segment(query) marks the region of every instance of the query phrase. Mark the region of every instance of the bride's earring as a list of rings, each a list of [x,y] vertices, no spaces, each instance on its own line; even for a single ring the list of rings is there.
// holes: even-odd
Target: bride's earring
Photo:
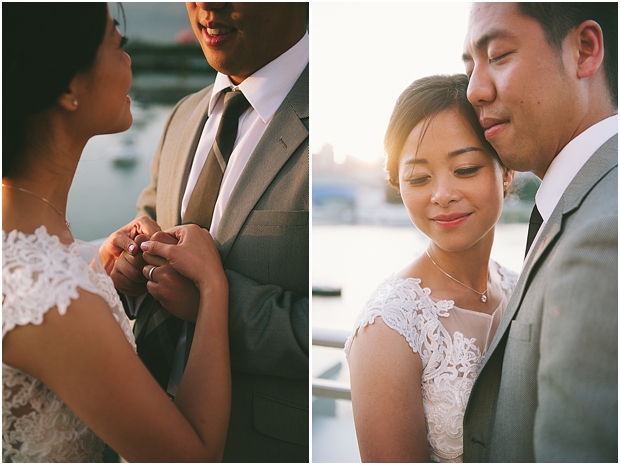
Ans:
[[[76,109],[78,106],[78,100],[76,99],[75,98],[72,102],[73,105]]]
[[[504,181],[503,184],[505,188],[508,186],[508,182],[506,181]]]

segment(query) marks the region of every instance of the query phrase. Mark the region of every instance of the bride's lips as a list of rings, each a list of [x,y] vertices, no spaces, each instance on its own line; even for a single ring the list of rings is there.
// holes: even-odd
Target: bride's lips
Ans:
[[[504,129],[508,122],[509,121],[491,118],[481,118],[480,122],[484,130],[484,134],[486,139],[490,141],[494,137]]]
[[[457,227],[464,223],[469,217],[472,213],[456,213],[448,215],[438,215],[432,218],[436,225],[442,228],[448,229]]]
[[[216,47],[222,45],[232,38],[233,35],[236,30],[233,28],[220,23],[215,23],[212,22],[208,23],[201,23],[200,25],[203,39],[206,45],[212,47]]]

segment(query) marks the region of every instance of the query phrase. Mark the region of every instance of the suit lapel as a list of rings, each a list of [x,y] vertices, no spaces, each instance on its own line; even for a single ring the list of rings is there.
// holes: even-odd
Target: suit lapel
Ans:
[[[494,337],[480,370],[483,368],[495,349],[500,343],[520,307],[525,292],[529,285],[530,276],[537,267],[542,257],[555,241],[562,230],[563,218],[579,207],[590,190],[612,169],[617,165],[617,134],[599,148],[578,173],[568,187],[558,203],[547,223],[541,231],[540,236],[534,245],[527,259],[505,313]]]
[[[216,235],[216,239],[222,259],[224,262],[233,244],[235,238],[252,210],[273,180],[291,156],[308,137],[308,129],[302,120],[308,118],[309,113],[308,88],[308,68],[307,66],[274,116],[250,158],[231,194]]]
[[[211,95],[211,86],[198,104],[188,119],[182,135],[178,148],[179,159],[170,167],[171,190],[166,197],[171,203],[170,208],[166,210],[172,212],[173,218],[171,224],[179,224],[181,221],[181,205],[188,177],[202,132],[207,119],[207,115],[208,107]]]
[[[562,198],[540,234],[540,236],[533,246],[521,273],[502,319],[485,358],[486,362],[500,342],[516,315],[517,311],[520,307],[525,291],[529,285],[529,278],[543,254],[559,234],[562,226],[562,208],[561,210]]]

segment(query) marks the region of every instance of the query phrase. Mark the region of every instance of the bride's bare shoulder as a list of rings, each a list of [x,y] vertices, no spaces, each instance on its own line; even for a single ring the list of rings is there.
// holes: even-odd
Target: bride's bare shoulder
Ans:
[[[414,278],[418,279],[422,277],[424,273],[425,269],[421,259],[421,255],[402,268],[402,269],[395,273],[395,276],[402,279]]]

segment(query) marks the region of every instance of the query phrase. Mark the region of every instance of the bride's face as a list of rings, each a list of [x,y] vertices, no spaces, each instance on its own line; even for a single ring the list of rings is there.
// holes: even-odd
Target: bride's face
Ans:
[[[128,95],[132,80],[131,61],[129,56],[124,50],[124,39],[115,22],[108,10],[108,16],[106,29],[93,66],[90,70],[84,73],[78,73],[75,79],[81,84],[81,91],[77,99],[82,120],[90,126],[93,134],[103,134],[119,132],[128,129],[132,123],[132,117],[130,109],[131,100]]]
[[[400,192],[410,217],[417,228],[443,249],[449,251],[459,251],[468,249],[487,236],[492,241],[492,232],[501,212],[504,194],[512,181],[512,172],[502,168],[489,151],[485,148],[464,116],[456,110],[449,109],[438,113],[423,135],[424,120],[415,126],[405,143],[399,159],[399,172]]]

